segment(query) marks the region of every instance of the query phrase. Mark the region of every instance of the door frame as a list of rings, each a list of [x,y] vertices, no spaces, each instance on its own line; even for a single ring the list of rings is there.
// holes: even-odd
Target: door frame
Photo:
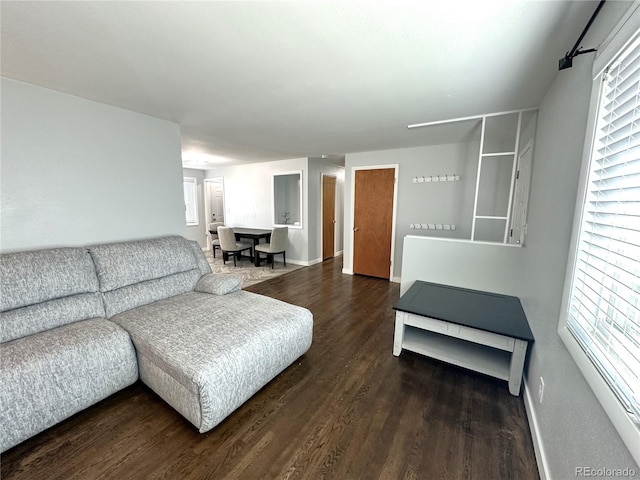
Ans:
[[[349,274],[353,275],[354,245],[354,233],[355,201],[355,177],[356,171],[361,170],[394,169],[394,187],[393,200],[392,221],[391,244],[391,253],[389,277],[389,281],[400,281],[400,279],[395,279],[393,275],[395,263],[395,243],[396,231],[397,209],[398,181],[399,164],[387,164],[383,165],[374,165],[351,167],[350,189],[351,189],[350,195],[351,199],[349,227],[350,243],[349,249],[350,253],[350,260],[351,264],[349,269],[343,269],[343,273]]]
[[[208,227],[211,222],[211,205],[212,197],[214,192],[212,183],[222,183],[223,189],[223,198],[224,218],[226,218],[226,202],[224,184],[224,177],[220,176],[215,177],[207,177],[203,179],[204,192],[205,224],[204,223],[207,250],[211,250],[212,246]]]
[[[321,261],[324,261],[323,257],[324,237],[324,177],[330,177],[336,180],[335,186],[334,197],[334,219],[338,218],[336,214],[337,201],[336,203],[337,191],[337,175],[329,173],[321,172],[320,185],[320,255]],[[336,223],[334,223],[334,248],[333,257],[336,257],[337,233],[337,228],[335,228]]]

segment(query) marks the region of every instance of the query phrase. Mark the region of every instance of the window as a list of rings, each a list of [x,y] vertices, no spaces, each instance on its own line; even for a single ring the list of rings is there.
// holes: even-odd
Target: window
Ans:
[[[183,182],[186,221],[187,226],[192,226],[199,225],[197,202],[197,183],[196,178],[190,177],[183,177]]]
[[[601,76],[595,131],[586,181],[569,287],[565,300],[566,328],[562,325],[559,333],[632,453],[640,443],[640,138],[640,35],[635,38],[609,65]]]

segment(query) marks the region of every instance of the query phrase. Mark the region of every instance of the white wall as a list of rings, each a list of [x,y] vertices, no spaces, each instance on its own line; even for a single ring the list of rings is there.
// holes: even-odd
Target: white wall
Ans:
[[[453,240],[420,236],[405,236],[403,244],[403,268],[401,282],[401,294],[407,291],[416,280],[420,280],[466,288],[513,295],[519,295],[519,286],[522,275],[521,265],[522,261],[521,247],[496,243],[484,243],[465,240]]]
[[[534,397],[532,407],[542,440],[543,450],[551,479],[575,478],[575,468],[581,466],[619,468],[632,467],[640,471],[557,334],[562,294],[579,178],[592,84],[592,64],[594,53],[574,58],[573,68],[560,71],[540,106],[533,166],[526,246],[523,250],[522,279],[520,297],[536,339],[530,357],[526,382]],[[583,42],[584,47],[597,48],[629,6],[631,2],[607,2]],[[540,378],[544,378],[544,400],[541,405],[536,399]]]
[[[269,229],[273,228],[273,190],[272,185],[274,173],[280,173],[298,171],[303,171],[303,210],[302,229],[289,228],[289,242],[287,250],[287,262],[307,265],[309,260],[308,245],[308,163],[307,158],[302,158],[216,168],[206,172],[205,178],[224,177],[225,211],[225,223],[229,226],[247,227]]]
[[[204,187],[203,183],[204,175],[204,171],[195,169],[183,169],[183,177],[191,177],[196,179],[197,193],[197,198],[198,218],[199,224],[186,226],[186,230],[185,237],[191,240],[197,241],[202,248],[207,248],[207,241],[206,237],[208,234],[207,228],[209,223],[205,216],[204,195]]]
[[[322,261],[322,178],[323,174],[332,175],[336,177],[336,216],[335,233],[336,237],[334,247],[336,255],[340,254],[343,250],[344,206],[344,167],[331,164],[324,164],[320,161],[314,158],[309,160],[309,257],[310,263],[318,263]]]
[[[182,182],[180,131],[177,124],[31,85],[2,78],[1,115],[2,134],[0,175],[1,227],[0,248],[3,252],[57,246],[81,245],[171,234],[185,234]]]
[[[403,240],[405,235],[426,235],[438,237],[445,235],[455,238],[470,238],[471,226],[478,160],[479,142],[430,146],[350,154],[345,156],[345,198],[344,270],[352,271],[352,232],[349,228],[352,224],[352,187],[354,167],[398,164],[398,190],[394,262],[393,277],[401,277]],[[413,176],[448,174],[459,174],[460,182],[412,183]],[[410,230],[410,223],[441,223],[456,224],[456,231]]]

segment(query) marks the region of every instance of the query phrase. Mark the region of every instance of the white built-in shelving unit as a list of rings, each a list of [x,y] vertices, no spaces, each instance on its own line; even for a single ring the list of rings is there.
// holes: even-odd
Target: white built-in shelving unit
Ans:
[[[535,133],[535,122],[537,115],[537,109],[523,109],[421,124],[409,125],[409,129],[440,125],[446,123],[478,121],[480,126],[480,142],[471,227],[470,241],[522,244],[526,230],[526,214],[532,156],[532,146]],[[413,177],[413,183],[455,182],[461,180],[458,174],[443,174]],[[432,228],[430,223],[419,223],[410,224],[411,229],[440,230],[455,230],[455,225],[443,226]]]

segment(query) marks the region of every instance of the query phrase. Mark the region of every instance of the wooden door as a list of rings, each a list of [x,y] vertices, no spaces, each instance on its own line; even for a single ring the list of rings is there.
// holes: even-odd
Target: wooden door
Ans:
[[[395,169],[355,170],[354,207],[354,248],[353,269],[354,273],[389,279],[390,275],[394,188],[395,180]]]
[[[331,176],[322,176],[322,259],[324,260],[335,256],[335,198],[336,178]]]

